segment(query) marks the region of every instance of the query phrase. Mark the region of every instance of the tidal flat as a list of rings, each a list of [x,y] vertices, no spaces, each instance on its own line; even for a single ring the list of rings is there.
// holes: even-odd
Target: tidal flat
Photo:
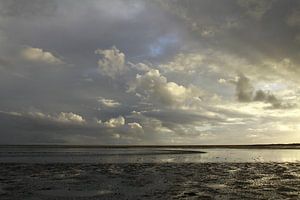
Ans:
[[[49,200],[68,200],[113,199],[117,200],[128,199],[236,199],[300,199],[300,149],[248,149],[216,148],[198,148],[142,147],[121,148],[51,147],[47,146],[37,147],[10,147],[0,147],[0,200],[13,200],[17,199],[32,200],[44,199]]]
[[[63,200],[76,199],[80,200],[91,199],[300,199],[300,163],[284,163],[268,162],[266,163],[117,163],[113,164],[105,163],[95,164],[87,163],[83,164],[75,163],[49,163],[45,164],[23,163],[4,163],[0,164],[0,199],[6,200],[11,199],[52,199]]]

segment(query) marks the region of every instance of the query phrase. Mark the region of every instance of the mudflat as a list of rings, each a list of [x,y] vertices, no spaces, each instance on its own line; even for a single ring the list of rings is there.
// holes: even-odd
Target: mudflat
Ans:
[[[300,163],[284,163],[266,162],[264,163],[144,163],[92,164],[56,163],[40,164],[4,163],[0,164],[0,199],[56,199],[60,200],[67,199],[173,199],[300,199]]]

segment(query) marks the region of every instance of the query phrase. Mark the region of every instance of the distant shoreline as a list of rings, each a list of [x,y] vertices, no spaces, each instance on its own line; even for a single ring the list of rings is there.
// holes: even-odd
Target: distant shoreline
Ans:
[[[35,144],[23,145],[25,144],[20,145],[16,144],[17,145],[0,145],[0,148],[177,148],[191,149],[196,148],[219,148],[240,149],[300,149],[300,143],[294,143],[290,144],[261,144],[239,145],[70,145],[54,144],[48,145],[50,144]]]

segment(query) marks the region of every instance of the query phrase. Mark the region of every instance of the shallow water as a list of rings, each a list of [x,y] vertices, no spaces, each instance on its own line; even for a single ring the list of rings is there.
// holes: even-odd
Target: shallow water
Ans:
[[[126,148],[122,149],[118,148],[60,148],[27,148],[21,147],[23,148],[0,148],[0,162],[5,163],[11,162],[26,163],[163,163],[167,162],[180,163],[196,163],[219,162],[231,162],[241,163],[250,162],[300,162],[300,150],[296,149],[226,149],[206,149],[202,148],[196,149],[181,149],[159,148]]]

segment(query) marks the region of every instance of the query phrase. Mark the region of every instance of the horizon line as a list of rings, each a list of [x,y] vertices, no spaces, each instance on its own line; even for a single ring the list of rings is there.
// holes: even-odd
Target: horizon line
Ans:
[[[17,147],[15,148],[22,147],[33,148],[38,147],[43,148],[41,147],[53,148],[58,147],[58,148],[62,147],[67,148],[240,148],[238,149],[247,148],[256,148],[265,149],[269,148],[290,149],[300,149],[300,143],[267,143],[263,144],[170,144],[166,145],[144,144],[131,144],[133,145],[125,144],[111,144],[105,145],[101,144],[97,145],[81,144],[0,144],[0,148],[11,147]]]

